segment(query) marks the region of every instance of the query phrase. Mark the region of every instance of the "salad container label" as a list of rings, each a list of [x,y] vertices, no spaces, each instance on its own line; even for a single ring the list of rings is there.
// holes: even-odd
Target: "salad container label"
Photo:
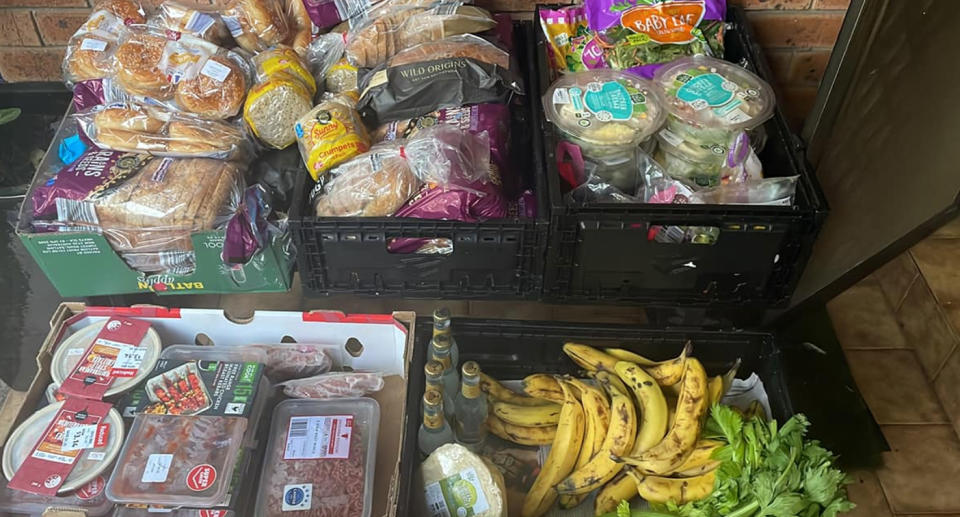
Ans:
[[[488,511],[490,507],[475,469],[469,468],[451,476],[425,486],[426,503],[432,517],[473,516]]]
[[[56,414],[8,485],[11,488],[41,495],[51,496],[55,495],[70,473],[83,450],[94,447],[102,432],[104,445],[109,435],[109,426],[100,426],[112,406],[108,403],[77,398],[71,398],[66,400]],[[83,428],[83,431],[73,431],[74,428]]]
[[[251,417],[263,371],[263,365],[257,362],[183,361],[161,359],[142,385],[130,393],[123,403],[123,414],[128,417],[143,413],[179,415],[184,416],[199,415]]]
[[[313,416],[291,417],[287,435],[284,456],[284,460],[323,459],[345,459],[349,458],[353,427],[353,417],[348,415],[338,415],[334,416]]]
[[[117,377],[135,377],[146,350],[136,350],[150,328],[150,324],[145,321],[118,317],[110,318],[84,352],[84,356],[60,386],[59,391],[65,395],[91,399],[101,399]]]

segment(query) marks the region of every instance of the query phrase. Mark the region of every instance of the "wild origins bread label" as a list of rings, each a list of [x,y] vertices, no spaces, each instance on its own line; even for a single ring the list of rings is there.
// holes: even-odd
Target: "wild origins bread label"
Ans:
[[[430,513],[430,517],[469,517],[488,511],[490,507],[475,469],[469,468],[451,476],[425,486],[426,503]]]

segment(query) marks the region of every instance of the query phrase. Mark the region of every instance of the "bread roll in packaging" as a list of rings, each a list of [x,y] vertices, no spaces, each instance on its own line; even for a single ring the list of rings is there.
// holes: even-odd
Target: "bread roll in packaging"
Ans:
[[[311,195],[318,216],[352,216],[379,217],[392,215],[417,191],[423,182],[446,184],[455,178],[464,181],[477,181],[489,176],[489,142],[485,134],[475,135],[444,125],[422,131],[410,139],[378,144],[369,151],[341,164],[330,171],[328,181],[319,183]]]
[[[85,135],[99,147],[119,151],[149,153],[160,156],[183,157],[205,157],[221,159],[245,160],[252,155],[252,145],[241,124],[222,121],[207,120],[155,106],[147,106],[130,102],[96,106],[74,115]]]
[[[148,19],[148,24],[175,31],[209,41],[219,46],[225,46],[229,44],[231,39],[229,31],[218,13],[214,11],[204,11],[190,5],[174,0],[164,0],[160,4],[156,14]]]
[[[483,9],[458,3],[441,3],[431,7],[418,7],[402,6],[389,9],[381,16],[372,17],[363,23],[351,29],[347,35],[345,54],[348,60],[356,66],[371,68],[383,63],[396,54],[410,47],[423,43],[463,34],[482,32],[493,28],[497,24],[490,13]]]
[[[307,50],[306,59],[311,71],[316,79],[319,85],[323,85],[326,92],[334,94],[343,94],[354,98],[354,104],[359,95],[357,84],[358,68],[349,62],[344,56],[344,52],[346,44],[344,35],[333,32],[321,35],[311,42]]]
[[[336,96],[330,96],[297,121],[295,125],[295,131],[301,156],[311,176],[316,182],[331,168],[348,159],[365,152],[370,149],[370,138],[358,114],[352,106],[352,99]]]
[[[524,92],[519,78],[510,67],[510,56],[506,51],[475,35],[461,35],[437,41],[424,43],[399,52],[385,64],[365,76],[360,85],[361,94],[357,107],[365,122],[372,128],[394,120],[415,118],[439,109],[482,103],[507,103],[513,94]]]
[[[80,81],[102,79],[111,76],[115,70],[115,53],[120,35],[124,28],[124,21],[108,9],[98,9],[92,13],[82,25],[76,31],[68,42],[62,67],[65,83],[70,86]]]
[[[282,43],[288,38],[291,30],[285,15],[280,0],[229,0],[226,6],[221,12],[222,17],[235,41],[242,48],[253,53],[260,52]]]
[[[146,20],[146,12],[140,2],[135,0],[95,0],[92,6],[95,12],[102,10],[110,13],[119,19],[122,24],[143,24]]]

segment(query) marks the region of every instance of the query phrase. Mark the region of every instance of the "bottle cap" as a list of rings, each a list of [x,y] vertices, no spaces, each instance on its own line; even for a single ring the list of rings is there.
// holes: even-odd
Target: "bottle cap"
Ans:
[[[427,376],[438,376],[442,375],[443,371],[443,364],[435,360],[431,360],[426,363],[424,367],[424,371]]]
[[[463,364],[462,368],[462,372],[465,377],[474,377],[480,374],[480,368],[477,362],[473,361],[468,361]]]

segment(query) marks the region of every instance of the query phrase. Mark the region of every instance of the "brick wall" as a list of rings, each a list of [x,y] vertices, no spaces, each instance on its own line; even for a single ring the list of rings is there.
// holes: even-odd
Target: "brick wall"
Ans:
[[[748,14],[777,79],[777,86],[789,117],[796,125],[809,110],[838,32],[849,0],[727,0],[733,5],[739,5],[749,10]],[[60,66],[66,42],[89,12],[88,0],[0,0],[0,77],[7,81],[40,81],[60,79]],[[477,0],[480,4],[498,11],[527,12],[537,0]]]

